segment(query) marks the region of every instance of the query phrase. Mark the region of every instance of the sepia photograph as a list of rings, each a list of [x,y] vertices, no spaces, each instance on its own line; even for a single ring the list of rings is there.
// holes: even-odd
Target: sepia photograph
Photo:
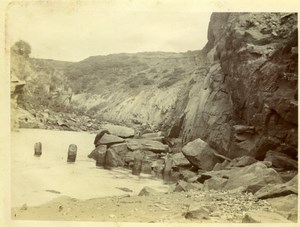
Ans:
[[[9,217],[5,219],[8,226],[30,226],[28,221],[40,221],[70,224],[75,223],[142,223],[190,225],[212,223],[274,223],[295,224],[299,222],[298,211],[298,9],[291,7],[268,10],[263,3],[261,8],[236,9],[226,1],[206,1],[206,7],[199,1],[142,0],[56,1],[10,1],[5,8],[5,65],[9,91],[7,103],[9,115],[7,119],[9,137],[1,143],[10,144],[4,163],[8,164],[6,180],[10,185],[5,187],[9,193],[4,200]]]

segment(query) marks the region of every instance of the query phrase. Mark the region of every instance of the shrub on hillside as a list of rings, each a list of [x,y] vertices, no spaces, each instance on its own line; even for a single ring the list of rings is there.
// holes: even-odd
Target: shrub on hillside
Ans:
[[[129,87],[135,89],[133,88],[137,88],[141,85],[149,85],[154,84],[154,80],[150,79],[149,79],[144,75],[140,76],[137,76],[130,78],[123,83],[129,86]]]
[[[162,78],[166,80],[164,81],[158,85],[158,88],[164,88],[169,87],[176,83],[180,80],[181,80],[182,77],[185,72],[185,70],[181,68],[175,68],[173,71],[173,73],[169,73]]]

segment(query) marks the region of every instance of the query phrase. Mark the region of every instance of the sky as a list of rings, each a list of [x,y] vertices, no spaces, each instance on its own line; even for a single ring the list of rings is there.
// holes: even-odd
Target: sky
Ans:
[[[7,45],[10,46],[18,40],[23,40],[28,42],[31,46],[32,50],[31,57],[60,60],[69,61],[80,61],[90,56],[101,55],[105,55],[115,53],[131,53],[147,51],[159,51],[182,52],[190,50],[199,50],[204,47],[207,41],[207,31],[211,12],[205,11],[194,2],[186,5],[185,1],[177,1],[181,4],[171,4],[171,1],[122,0],[118,1],[103,0],[101,1],[92,1],[82,2],[78,1],[66,2],[59,1],[49,2],[22,2],[10,4],[7,10],[7,18],[6,29]]]

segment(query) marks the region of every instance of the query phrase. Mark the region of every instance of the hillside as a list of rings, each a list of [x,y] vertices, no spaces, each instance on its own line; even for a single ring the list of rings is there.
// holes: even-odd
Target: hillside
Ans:
[[[147,123],[157,127],[166,121],[170,121],[170,118],[176,105],[178,95],[191,83],[193,83],[197,75],[200,63],[199,58],[199,51],[191,51],[186,53],[166,53],[162,52],[127,54],[117,54],[105,56],[95,56],[73,64],[66,68],[65,73],[74,92],[73,103],[79,106],[84,106],[88,113],[98,118],[116,122],[122,122],[128,125],[135,123]]]
[[[20,106],[25,109],[49,109],[57,111],[84,114],[100,121],[105,120],[134,127],[145,124],[154,129],[167,131],[171,137],[180,137],[185,144],[199,137],[219,152],[227,156],[234,157],[250,155],[262,160],[268,150],[277,148],[296,159],[297,153],[297,83],[298,79],[297,24],[296,14],[264,13],[213,13],[211,19],[208,32],[208,43],[202,51],[190,51],[182,53],[147,52],[132,54],[113,54],[105,56],[94,56],[75,63],[36,59],[12,54],[12,76],[26,82],[22,95],[18,98]]]
[[[207,191],[213,193],[227,191],[234,194],[249,193],[254,202],[267,199],[273,208],[262,215],[240,213],[237,220],[231,217],[224,219],[249,222],[274,222],[275,212],[284,216],[284,221],[297,221],[298,171],[298,29],[297,13],[213,13],[208,28],[208,42],[202,50],[182,53],[148,52],[129,54],[125,53],[90,57],[79,62],[60,62],[52,60],[33,59],[21,49],[12,55],[12,90],[13,110],[23,114],[18,120],[22,127],[31,127],[66,130],[96,132],[102,131],[94,143],[97,147],[87,156],[96,160],[96,165],[112,168],[117,167],[134,169],[136,163],[147,172],[166,179],[175,177],[177,183],[170,188],[170,192]],[[206,209],[199,200],[201,207],[196,209],[197,219],[203,221],[208,216],[214,217],[213,209]],[[184,222],[188,213],[195,213],[189,203]],[[230,196],[227,206],[236,207]],[[170,216],[177,207],[172,203],[170,207]],[[168,195],[163,194],[162,199],[169,203]],[[61,213],[55,211],[53,217],[58,218]],[[127,199],[131,203],[137,198],[131,197]],[[89,210],[94,210],[94,204],[90,204]],[[42,207],[48,216],[48,208]],[[16,211],[22,214],[23,207]],[[110,216],[102,220],[113,220]],[[29,211],[37,211],[29,207]],[[126,136],[121,136],[126,131]]]

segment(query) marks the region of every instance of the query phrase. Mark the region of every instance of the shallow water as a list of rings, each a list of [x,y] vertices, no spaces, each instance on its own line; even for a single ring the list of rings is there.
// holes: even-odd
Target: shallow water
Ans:
[[[167,191],[168,187],[161,179],[153,179],[152,175],[143,174],[139,176],[132,175],[130,170],[119,168],[111,170],[107,170],[96,167],[94,160],[88,158],[87,156],[93,148],[93,143],[95,135],[83,132],[55,131],[36,129],[22,129],[17,132],[12,132],[11,139],[11,198],[12,206],[20,206],[24,204],[31,206],[38,205],[49,201],[58,196],[65,195],[82,200],[98,197],[128,194],[135,195],[145,186],[149,186],[159,191]],[[71,164],[67,162],[67,155],[69,144],[73,143],[77,145],[77,155],[76,162]],[[42,154],[39,158],[34,156],[34,144],[37,142],[42,142]],[[118,188],[128,188],[133,192],[126,192]]]

